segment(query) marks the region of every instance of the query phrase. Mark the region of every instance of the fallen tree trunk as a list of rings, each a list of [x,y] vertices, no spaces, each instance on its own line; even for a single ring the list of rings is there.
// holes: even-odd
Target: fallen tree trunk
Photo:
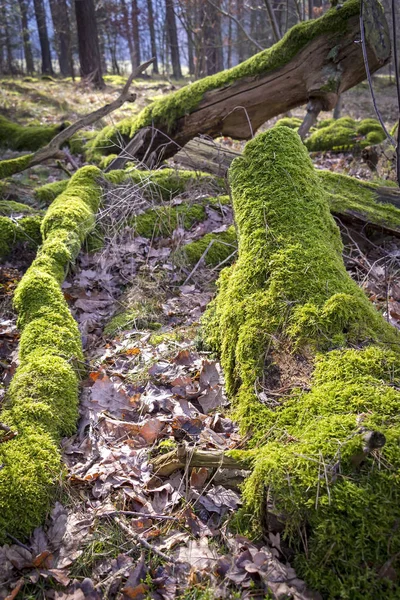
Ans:
[[[327,194],[331,213],[347,223],[362,225],[368,225],[392,235],[400,236],[400,189],[396,187],[385,186],[368,181],[362,181],[355,178],[328,171],[322,170],[317,172],[323,187]],[[195,138],[189,142],[175,157],[176,164],[182,167],[211,173],[221,177],[225,176],[233,160],[241,156],[239,152],[225,148],[210,140]]]
[[[129,143],[120,155],[107,169],[116,169],[134,157],[150,166],[173,155],[191,139],[200,133],[214,137],[224,135],[240,139],[250,139],[257,128],[269,119],[300,105],[316,99],[323,110],[333,109],[340,94],[365,79],[365,68],[360,43],[359,0],[349,0],[339,9],[332,9],[319,19],[295,25],[275,46],[261,52],[238,66],[198,81],[171,94],[166,98],[152,103],[135,118],[125,120],[115,127],[107,127],[93,140],[92,153],[114,153],[116,144],[120,147],[121,139]],[[390,58],[390,43],[386,21],[379,0],[368,0],[364,15],[369,65],[372,72],[384,65]]]
[[[285,127],[274,128],[252,140],[231,167],[230,178],[239,244],[238,261],[221,275],[218,294],[208,309],[202,324],[206,343],[220,354],[228,393],[233,403],[234,412],[243,432],[249,435],[250,451],[231,451],[229,455],[253,469],[244,486],[242,517],[256,530],[275,521],[293,547],[295,571],[325,598],[398,598],[400,585],[392,576],[400,567],[400,531],[397,525],[400,499],[400,456],[398,415],[400,410],[400,333],[386,322],[346,272],[341,256],[342,247],[339,231],[330,214],[327,199],[308,154],[296,133]]]

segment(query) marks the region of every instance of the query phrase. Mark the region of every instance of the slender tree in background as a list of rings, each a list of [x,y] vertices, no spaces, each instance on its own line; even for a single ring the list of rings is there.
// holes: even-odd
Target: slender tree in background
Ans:
[[[141,62],[141,48],[140,44],[139,21],[139,15],[140,11],[138,5],[138,0],[132,0],[131,4],[132,8],[132,30],[134,49],[134,59],[133,68],[137,68]]]
[[[75,0],[75,9],[77,28],[80,69],[82,78],[89,80],[98,88],[104,88],[104,83],[102,76],[101,59],[97,29],[95,8],[93,0]]]
[[[166,26],[170,51],[173,76],[176,80],[182,78],[182,75],[179,50],[176,21],[174,9],[173,0],[166,0]]]
[[[153,5],[152,0],[147,0],[148,24],[150,37],[151,49],[152,57],[154,58],[153,67],[153,74],[159,74],[158,59],[155,30],[154,21],[154,16]]]
[[[50,0],[50,6],[51,12],[55,35],[55,45],[58,57],[61,74],[65,77],[69,76],[73,76],[73,64],[71,46],[71,39],[70,22],[68,6],[66,0]]]
[[[122,17],[122,23],[124,31],[125,36],[127,40],[132,70],[136,67],[135,60],[135,53],[133,44],[133,40],[130,21],[128,8],[126,0],[120,0]]]
[[[46,13],[43,0],[34,0],[34,8],[38,31],[41,51],[42,63],[42,74],[54,75],[51,59],[50,45],[49,40],[46,17]]]
[[[26,0],[18,0],[19,7],[21,19],[22,37],[24,53],[25,60],[26,66],[26,70],[28,74],[32,74],[34,71],[34,64],[30,36],[28,22],[28,8]]]
[[[219,0],[215,0],[215,2],[207,2],[207,4],[203,3],[202,8],[204,12],[203,15],[203,21],[204,25],[203,30],[204,40],[203,45],[205,57],[205,75],[212,75],[224,69],[223,60],[221,25],[221,16],[218,7]]]

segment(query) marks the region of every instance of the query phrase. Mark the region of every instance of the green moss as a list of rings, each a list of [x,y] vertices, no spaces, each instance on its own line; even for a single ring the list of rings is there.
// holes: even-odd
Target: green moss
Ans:
[[[158,304],[155,300],[149,299],[146,299],[131,303],[128,309],[114,316],[104,328],[104,334],[107,336],[112,337],[116,335],[120,332],[132,329],[141,329],[158,330],[162,325],[158,321],[159,317]]]
[[[17,151],[35,151],[49,143],[53,137],[65,128],[66,124],[51,126],[22,126],[12,122],[0,115],[0,147],[7,148]]]
[[[25,204],[13,201],[5,200],[0,200],[0,216],[6,216],[14,214],[23,214],[36,212],[32,207]]]
[[[376,224],[391,227],[400,227],[400,210],[389,203],[383,203],[379,201],[378,190],[382,185],[382,183],[364,182],[348,176],[328,171],[318,171],[318,175],[325,191],[330,205],[331,212],[353,215],[361,214],[368,220]]]
[[[129,182],[140,187],[146,197],[152,200],[160,201],[161,200],[168,201],[175,196],[186,191],[193,191],[199,189],[208,193],[212,192],[220,192],[226,188],[222,179],[203,172],[166,168],[149,171],[145,171],[134,168],[133,169],[109,171],[104,177],[113,184],[118,185]]]
[[[303,121],[299,118],[295,117],[285,117],[280,119],[275,123],[275,127],[284,126],[297,130],[300,126],[302,122]]]
[[[243,156],[232,163],[230,177],[239,242],[239,258],[235,264],[221,273],[218,296],[208,308],[203,325],[207,343],[220,353],[228,391],[243,432],[251,433],[250,450],[243,455],[253,470],[244,487],[244,514],[254,514],[253,524],[257,529],[267,490],[275,514],[284,515],[283,536],[296,552],[295,566],[299,575],[326,598],[348,598],[354,600],[398,597],[398,587],[377,573],[389,559],[396,571],[400,549],[400,532],[397,528],[397,507],[400,501],[400,481],[397,474],[400,464],[400,393],[394,386],[400,374],[399,333],[378,314],[363,292],[347,274],[341,256],[342,247],[339,231],[330,215],[326,195],[305,149],[296,133],[285,127],[277,127],[247,143]],[[364,430],[377,430],[386,436],[386,445],[356,466],[352,459],[362,452]],[[287,390],[285,397],[277,395],[282,386]]]
[[[76,154],[85,155],[87,148],[88,143],[97,133],[93,130],[80,130],[69,139],[67,143],[70,150],[72,154]]]
[[[149,210],[135,217],[131,224],[139,235],[147,238],[158,237],[169,237],[177,227],[181,227],[186,230],[190,230],[193,225],[202,221],[206,218],[206,212],[204,204],[189,204],[185,203],[175,206],[160,206],[154,209]]]
[[[385,135],[382,128],[377,120],[370,118],[357,122],[348,117],[344,117],[337,120],[327,120],[324,126],[320,123],[317,129],[305,140],[305,144],[310,151],[327,151],[325,150],[337,151],[350,150],[354,148],[363,148],[367,146],[379,143],[385,139]]]
[[[22,242],[26,243],[28,247],[35,248],[41,243],[41,235],[40,231],[41,219],[40,215],[29,216],[18,219],[12,219],[8,217],[4,217],[0,216],[0,258],[5,258],[13,249],[16,245]]]
[[[273,46],[259,53],[235,67],[197,81],[178,90],[163,98],[152,103],[139,113],[137,117],[125,119],[115,126],[109,126],[100,131],[91,144],[91,152],[93,157],[96,153],[109,154],[115,152],[115,144],[120,145],[118,141],[121,137],[125,140],[131,138],[142,128],[150,125],[163,130],[173,136],[174,126],[178,119],[189,113],[199,104],[206,93],[215,89],[226,86],[242,78],[253,77],[275,70],[286,64],[303,48],[312,40],[318,36],[327,33],[331,36],[338,32],[342,33],[346,30],[348,19],[359,14],[359,0],[348,0],[340,10],[332,9],[319,19],[301,23],[290,29],[280,41]]]
[[[49,183],[42,186],[38,188],[34,191],[34,196],[35,200],[39,202],[43,205],[48,206],[52,203],[55,198],[64,191],[68,185],[69,179]]]
[[[93,224],[95,212],[100,202],[101,192],[98,181],[101,172],[93,167],[83,167],[69,180],[67,188],[47,212],[42,224],[43,243],[33,263],[21,280],[14,295],[14,305],[18,315],[18,326],[21,330],[19,354],[20,364],[10,386],[5,407],[0,419],[19,434],[15,438],[0,444],[0,461],[3,467],[0,472],[0,540],[4,541],[6,532],[21,536],[29,534],[44,518],[51,502],[52,491],[62,472],[58,445],[61,437],[73,434],[78,414],[78,383],[83,357],[79,330],[69,310],[60,287],[68,263],[76,257],[85,234]]]
[[[27,154],[16,158],[0,161],[0,179],[4,179],[22,171],[29,166],[33,157],[33,154]]]
[[[13,244],[16,240],[16,235],[15,226],[12,220],[6,217],[0,217],[0,259],[7,256],[11,249]]]
[[[217,266],[226,261],[231,257],[230,260],[234,260],[234,255],[237,245],[235,228],[232,226],[225,231],[220,233],[211,233],[207,234],[198,240],[185,245],[175,253],[174,258],[177,263],[183,263],[187,265],[193,266],[199,261],[203,254],[207,251],[204,257],[205,264],[209,266]]]
[[[113,160],[118,157],[118,154],[110,154],[106,156],[104,156],[102,157],[99,163],[99,168],[103,170],[104,169],[105,169],[110,165]]]

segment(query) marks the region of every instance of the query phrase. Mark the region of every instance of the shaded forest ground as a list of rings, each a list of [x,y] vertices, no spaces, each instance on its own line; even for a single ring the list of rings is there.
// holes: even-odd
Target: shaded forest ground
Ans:
[[[202,449],[227,450],[244,444],[230,418],[219,363],[198,344],[199,319],[212,295],[218,271],[236,251],[232,244],[207,254],[206,264],[196,264],[205,248],[204,235],[227,234],[233,221],[225,182],[194,177],[165,198],[165,187],[148,185],[110,187],[97,223],[106,245],[95,252],[83,252],[64,284],[64,293],[81,328],[89,372],[82,385],[81,420],[78,433],[64,442],[63,449],[69,474],[47,524],[36,531],[29,544],[10,539],[10,546],[0,548],[1,599],[13,589],[17,598],[175,598],[266,598],[291,593],[293,598],[316,598],[281,560],[286,558],[278,535],[263,541],[261,551],[241,535],[239,522],[234,535],[228,528],[240,503],[239,486],[244,474],[201,468],[157,480],[151,473],[148,458],[175,449],[177,442],[186,442]],[[72,82],[6,79],[1,82],[0,113],[19,122],[49,124],[71,121],[111,100],[124,81],[109,77],[107,91],[95,92]],[[400,240],[369,229],[356,229],[339,222],[346,247],[345,259],[348,269],[376,305],[396,327],[400,321]],[[14,371],[18,338],[11,302],[12,293],[35,252],[24,247],[10,257],[0,271],[0,369],[3,395]],[[48,167],[38,166],[16,177],[2,197],[37,207],[34,190],[45,183],[68,177],[59,164]],[[373,173],[359,153],[314,153],[314,165],[366,179],[394,179],[394,173],[383,168]],[[161,237],[158,219],[140,230],[131,223],[137,211],[172,203],[176,207],[188,204],[204,207],[193,221],[170,215]],[[363,83],[343,96],[342,115],[358,119],[374,116],[368,88]],[[137,83],[138,102],[125,106],[112,116],[116,120],[137,112],[151,100],[171,89],[169,82],[146,80]],[[384,76],[375,78],[379,106],[389,127],[395,125],[395,87]],[[122,527],[123,511],[131,511],[130,530],[151,546],[147,549]],[[225,138],[221,143],[238,150],[244,145]],[[203,244],[192,254],[184,246],[199,241]],[[305,110],[298,109],[291,114],[302,117]],[[321,119],[332,115],[322,112]]]

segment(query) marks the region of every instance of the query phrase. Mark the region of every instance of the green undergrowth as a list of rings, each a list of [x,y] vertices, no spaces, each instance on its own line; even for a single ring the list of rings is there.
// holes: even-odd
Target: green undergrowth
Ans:
[[[191,112],[201,101],[205,94],[212,90],[226,86],[242,78],[259,76],[271,71],[278,69],[289,62],[303,48],[312,40],[321,35],[328,33],[331,37],[335,32],[342,33],[346,30],[348,19],[359,15],[359,0],[348,0],[339,11],[334,8],[318,19],[301,23],[291,28],[277,44],[259,53],[235,67],[197,81],[178,90],[159,100],[153,102],[139,113],[136,117],[123,119],[115,126],[111,125],[106,127],[98,133],[91,143],[90,158],[95,159],[104,154],[115,153],[115,145],[120,143],[121,138],[125,141],[133,136],[142,128],[151,125],[173,136],[175,123],[180,118]]]
[[[207,205],[213,206],[216,210],[222,205],[230,201],[228,196],[222,196],[215,198],[204,198],[201,202],[191,203],[187,201],[174,206],[162,205],[144,212],[132,219],[131,224],[140,236],[149,238],[158,237],[169,237],[176,228],[180,227],[185,230],[189,230],[196,224],[204,221],[207,215],[206,210]]]
[[[28,216],[16,219],[4,216],[0,216],[0,260],[6,258],[17,245],[24,243],[30,248],[36,249],[42,241],[40,228],[42,219],[40,215]],[[1,215],[1,207],[0,210]]]
[[[65,179],[45,184],[41,186],[34,191],[34,197],[36,201],[45,206],[49,206],[57,196],[63,192],[67,188],[69,180]]]
[[[105,178],[111,183],[118,185],[131,183],[140,187],[141,191],[149,200],[153,200],[159,203],[161,200],[168,201],[175,196],[181,193],[198,190],[209,193],[219,193],[225,189],[224,181],[222,179],[209,174],[197,171],[179,170],[168,168],[159,169],[151,171],[145,171],[134,168],[128,168],[125,170],[115,170],[105,174]]]
[[[62,436],[71,435],[74,431],[78,414],[78,384],[83,358],[81,342],[78,327],[70,312],[60,286],[64,278],[67,266],[74,260],[86,235],[93,227],[102,192],[98,183],[101,173],[96,167],[83,167],[70,179],[67,189],[56,199],[48,210],[41,224],[42,244],[34,261],[18,285],[14,297],[14,305],[18,315],[18,326],[21,331],[19,354],[20,363],[11,383],[0,419],[18,434],[12,440],[0,442],[0,541],[4,541],[7,532],[21,538],[29,534],[35,526],[40,524],[50,506],[54,484],[61,478],[62,470],[59,443]]]
[[[214,267],[233,261],[235,256],[237,247],[236,232],[234,226],[230,226],[226,231],[217,233],[208,233],[198,240],[187,244],[182,247],[174,253],[174,261],[181,266],[195,266],[202,257],[205,264]]]
[[[244,508],[240,517],[254,533],[258,532],[267,493],[269,510],[282,525],[282,542],[294,550],[296,572],[325,598],[354,600],[399,597],[399,587],[382,572],[389,562],[394,571],[399,568],[400,531],[397,526],[400,491],[398,472],[400,465],[400,394],[397,387],[400,374],[399,333],[384,320],[346,271],[341,257],[342,247],[339,231],[330,214],[327,196],[298,134],[286,127],[277,127],[247,143],[243,156],[232,162],[230,177],[239,244],[238,261],[220,274],[218,294],[206,312],[202,327],[207,345],[220,354],[228,392],[243,433],[250,434],[249,451],[236,451],[242,460],[246,459],[253,472],[244,484]],[[387,438],[384,447],[369,454],[363,452],[366,431],[378,431]]]
[[[40,125],[23,126],[10,121],[5,117],[0,115],[0,147],[18,151],[35,151],[49,143],[53,137],[62,131],[68,125],[64,123],[57,125],[48,126]]]
[[[309,151],[326,151],[328,150],[336,152],[351,150],[356,148],[361,149],[373,145],[381,143],[386,137],[384,132],[380,124],[376,119],[368,118],[358,122],[349,117],[343,117],[336,120],[327,120],[319,125],[304,142]]]
[[[25,204],[11,200],[0,200],[0,216],[6,216],[16,214],[28,214],[36,212],[34,208],[26,204]]]

